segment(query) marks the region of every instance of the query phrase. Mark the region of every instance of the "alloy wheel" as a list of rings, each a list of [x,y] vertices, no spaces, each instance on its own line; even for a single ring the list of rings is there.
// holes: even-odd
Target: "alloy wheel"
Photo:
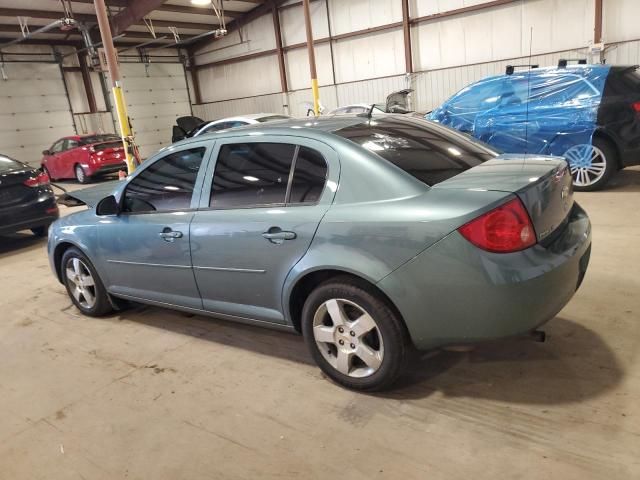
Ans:
[[[341,374],[357,378],[367,377],[375,373],[381,366],[384,356],[384,349],[383,340],[375,320],[360,306],[354,302],[344,299],[330,299],[321,304],[315,312],[313,320],[313,336],[319,350],[327,362]]]
[[[78,165],[75,167],[76,179],[79,181],[77,182],[84,183],[85,181],[85,177],[86,177],[85,173],[83,169],[80,165]]]
[[[606,157],[603,151],[599,148],[593,145],[585,144],[576,145],[567,150],[564,155],[569,164],[573,179],[574,185],[578,187],[587,187],[592,185],[599,181],[605,175],[607,164]]]
[[[89,269],[83,261],[76,257],[71,257],[67,263],[66,268],[66,276],[69,283],[71,293],[80,306],[86,309],[92,309],[96,303],[96,289],[95,282]]]

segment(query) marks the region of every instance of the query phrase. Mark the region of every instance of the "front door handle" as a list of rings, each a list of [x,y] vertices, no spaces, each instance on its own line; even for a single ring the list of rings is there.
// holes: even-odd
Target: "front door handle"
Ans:
[[[183,237],[183,233],[179,231],[174,231],[170,228],[169,227],[165,227],[162,232],[159,233],[159,236],[164,240],[168,242],[174,242],[176,238],[181,238]]]
[[[291,231],[284,231],[277,227],[271,227],[270,229],[262,234],[263,237],[271,242],[276,244],[280,244],[287,240],[292,240],[297,237],[296,233]]]

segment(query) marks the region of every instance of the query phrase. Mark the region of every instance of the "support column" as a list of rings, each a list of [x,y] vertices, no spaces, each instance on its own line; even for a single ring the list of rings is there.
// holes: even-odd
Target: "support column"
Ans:
[[[76,51],[76,55],[78,59],[79,64],[83,82],[88,104],[90,113],[96,113],[98,111],[94,92],[89,71],[86,63],[86,59],[84,53]]]
[[[126,154],[128,174],[130,174],[135,170],[137,162],[137,147],[135,144],[129,118],[127,113],[123,90],[122,90],[120,73],[111,31],[104,0],[94,0],[95,8],[103,46],[105,50],[110,79],[111,79],[113,96],[121,135]]]
[[[307,43],[311,80],[312,93],[313,95],[314,112],[317,117],[320,113],[320,104],[319,91],[316,67],[312,28],[311,21],[309,4],[309,0],[303,0],[303,5]]]

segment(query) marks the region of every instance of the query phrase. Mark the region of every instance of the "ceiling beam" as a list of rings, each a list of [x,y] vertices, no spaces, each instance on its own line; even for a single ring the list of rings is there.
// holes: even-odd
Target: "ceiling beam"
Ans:
[[[206,15],[212,12],[211,8],[183,6],[181,5],[165,4],[154,9],[154,11],[161,11],[199,15]],[[106,0],[107,6],[110,6],[123,8],[129,6],[131,0]],[[243,15],[243,11],[229,9],[225,4],[225,16],[233,18]],[[89,4],[93,4],[93,0],[70,0],[74,3]]]
[[[129,6],[123,9],[111,18],[111,31],[113,36],[116,36],[126,31],[127,28],[142,21],[144,17],[145,17],[155,9],[163,4],[165,0],[140,0],[133,2],[131,2]]]

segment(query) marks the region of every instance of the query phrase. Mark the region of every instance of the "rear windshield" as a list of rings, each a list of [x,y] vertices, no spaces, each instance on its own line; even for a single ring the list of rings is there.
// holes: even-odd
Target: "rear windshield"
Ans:
[[[274,115],[270,116],[263,117],[256,119],[256,120],[261,123],[278,120],[285,120],[290,118],[290,117],[282,115]]]
[[[441,125],[407,116],[402,117],[376,118],[363,123],[338,130],[334,133],[350,140],[375,153],[424,183],[431,186],[451,178],[464,171],[497,156],[497,151],[462,134]]]
[[[83,137],[79,140],[81,145],[87,145],[97,143],[115,141],[119,141],[122,139],[118,136],[113,134],[101,134],[97,135],[92,135]]]
[[[0,155],[0,174],[8,173],[13,171],[23,169],[27,167],[20,162],[14,160],[6,156]]]

